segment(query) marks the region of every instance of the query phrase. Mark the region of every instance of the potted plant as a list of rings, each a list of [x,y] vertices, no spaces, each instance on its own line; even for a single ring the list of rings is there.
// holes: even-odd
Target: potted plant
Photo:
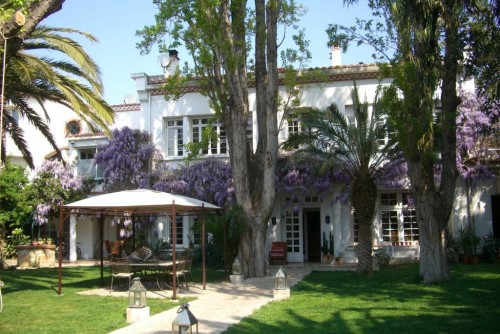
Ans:
[[[479,258],[476,253],[477,247],[481,240],[480,237],[476,236],[472,224],[470,224],[464,228],[461,227],[457,229],[457,242],[459,246],[460,252],[459,256],[461,255],[463,258],[463,262],[467,264],[474,264],[479,263]]]
[[[341,265],[344,264],[344,256],[343,252],[338,252],[336,256],[335,255],[335,260],[337,265]]]
[[[52,245],[53,239],[51,237],[47,237],[49,238],[46,238],[46,244],[48,245]]]

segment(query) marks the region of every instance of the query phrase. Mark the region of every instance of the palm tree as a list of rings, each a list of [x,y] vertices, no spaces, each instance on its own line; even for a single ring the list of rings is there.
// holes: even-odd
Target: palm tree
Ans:
[[[27,119],[37,130],[41,132],[61,158],[61,154],[49,129],[50,114],[43,104],[50,101],[63,105],[71,109],[93,130],[99,129],[109,132],[108,125],[113,122],[114,116],[112,108],[102,99],[103,87],[100,77],[101,75],[99,67],[77,42],[68,36],[68,34],[79,34],[92,41],[97,41],[95,37],[90,34],[67,28],[57,28],[37,26],[22,43],[21,49],[8,60],[5,77],[5,103],[17,111],[20,117]],[[5,134],[8,133],[30,167],[34,168],[33,159],[24,139],[24,133],[17,121],[9,111],[5,110],[3,114],[3,136],[0,140],[2,147],[1,161],[5,163]],[[47,54],[47,50],[59,52],[68,60],[56,60],[40,54]],[[34,101],[40,105],[43,111],[43,115],[39,115],[29,102]]]
[[[372,225],[374,220],[377,195],[376,179],[387,161],[393,161],[398,153],[395,143],[391,141],[383,146],[379,145],[379,140],[386,137],[388,130],[377,97],[370,112],[368,102],[360,103],[356,83],[350,93],[353,101],[354,118],[353,122],[349,122],[346,116],[338,110],[337,105],[333,104],[323,110],[312,108],[308,108],[299,113],[304,131],[294,134],[282,145],[286,149],[298,148],[292,155],[293,159],[313,161],[318,168],[317,172],[322,173],[332,169],[340,170],[349,176],[350,201],[354,211],[354,215],[359,227],[358,256],[358,267],[361,271],[372,272]]]

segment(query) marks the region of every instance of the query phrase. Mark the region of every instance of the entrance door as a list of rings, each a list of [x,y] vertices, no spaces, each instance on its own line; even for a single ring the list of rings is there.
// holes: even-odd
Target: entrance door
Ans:
[[[304,262],[303,254],[302,231],[302,226],[300,216],[300,212],[288,211],[285,213],[286,233],[286,238],[288,246],[288,262]]]
[[[305,211],[305,226],[306,234],[305,238],[306,246],[306,255],[307,261],[314,262],[321,262],[321,232],[320,217],[320,213],[319,209],[313,209]]]
[[[492,196],[491,197],[492,217],[493,232],[496,238],[500,238],[500,195],[494,195]]]

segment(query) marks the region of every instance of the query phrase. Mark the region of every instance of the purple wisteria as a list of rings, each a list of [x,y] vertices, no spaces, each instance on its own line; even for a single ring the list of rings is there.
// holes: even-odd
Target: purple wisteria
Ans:
[[[56,210],[58,206],[76,198],[83,187],[83,183],[81,178],[73,173],[74,166],[66,165],[59,161],[54,160],[44,161],[44,163],[37,172],[37,174],[32,183],[30,189],[30,195],[36,204],[34,215],[34,220],[38,225],[42,225],[48,223],[48,219],[52,213]]]
[[[161,158],[150,141],[149,135],[146,131],[134,130],[127,127],[113,131],[111,140],[106,144],[99,147],[96,156],[96,162],[101,165],[105,166],[103,174],[105,182],[105,188],[108,192],[113,191],[130,189],[145,188],[149,188],[150,168],[150,162]]]
[[[159,175],[157,182],[153,185],[153,189],[168,192],[180,194],[196,198],[222,207],[226,207],[234,202],[234,189],[232,183],[232,172],[230,164],[213,158],[209,158],[202,162],[183,166],[175,170],[171,168],[167,165],[163,165],[163,168]]]
[[[500,115],[500,108],[492,108],[487,111],[480,107],[485,104],[485,98],[478,96],[474,93],[469,91],[461,90],[459,93],[461,100],[458,110],[457,120],[457,166],[461,176],[465,179],[477,179],[485,177],[491,177],[491,173],[487,169],[487,161],[499,160],[499,155],[498,150],[491,150],[495,147],[495,142],[489,139],[495,138],[492,133],[498,125],[497,121]]]

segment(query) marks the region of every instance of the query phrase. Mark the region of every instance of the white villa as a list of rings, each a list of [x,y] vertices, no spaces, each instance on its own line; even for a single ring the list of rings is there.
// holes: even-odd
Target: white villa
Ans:
[[[114,106],[117,115],[113,128],[129,127],[150,132],[152,141],[168,162],[182,164],[186,153],[182,145],[197,139],[208,120],[213,114],[205,97],[193,89],[176,101],[166,101],[160,89],[166,74],[150,75],[143,73],[135,73],[130,76],[136,83],[138,101]],[[300,210],[284,209],[289,194],[278,192],[272,217],[268,224],[266,255],[272,241],[288,241],[288,262],[319,262],[321,258],[320,250],[324,233],[328,236],[333,231],[336,252],[345,252],[346,261],[356,261],[351,248],[357,243],[357,228],[351,213],[351,207],[333,200],[340,192],[340,186],[333,185],[331,197],[320,201],[318,196],[311,195],[303,198]],[[407,209],[408,190],[379,189],[379,196],[376,220],[373,225],[373,240],[375,246],[387,246],[391,257],[417,258],[419,254],[418,238],[419,233],[414,210]],[[343,65],[334,62],[331,67],[323,69],[329,73],[329,81],[318,84],[310,83],[300,95],[301,105],[322,108],[335,103],[344,111],[346,118],[353,117],[351,91],[355,79],[361,97],[373,102],[377,87],[380,83],[378,66],[371,64]],[[98,144],[107,142],[104,136],[92,136],[86,133],[85,126],[71,111],[60,105],[46,105],[51,114],[51,129],[59,146],[70,159],[76,159],[78,174],[102,177],[101,169],[95,164],[94,155]],[[500,182],[498,178],[485,181],[478,186],[468,203],[463,181],[458,179],[454,209],[449,223],[452,229],[467,225],[467,204],[473,216],[477,235],[482,236],[492,231],[500,238]],[[95,258],[99,242],[98,221],[94,217],[78,218],[72,217],[65,230],[70,246],[70,260],[76,260],[76,244],[80,249],[83,258]],[[26,135],[37,166],[54,154],[50,145],[43,140],[37,131],[26,130]],[[187,247],[194,217],[184,217],[178,224],[178,248]],[[227,147],[224,143],[224,130],[220,125],[216,128],[222,140],[199,159],[213,157],[228,160]],[[279,135],[279,142],[285,141],[291,132],[300,131],[298,120],[285,121]],[[159,221],[152,235],[170,240],[171,228],[170,221]],[[107,223],[103,239],[118,240],[116,228]],[[8,153],[13,161],[22,163],[22,159],[12,144],[8,144]],[[256,133],[255,112],[249,123],[249,133]],[[255,104],[255,90],[250,88],[249,97],[251,109]],[[474,82],[468,81],[462,84],[471,89]],[[334,53],[332,60],[339,61],[340,57]],[[175,64],[176,53],[171,53],[172,60]],[[383,83],[389,83],[391,79],[384,79]],[[283,115],[278,115],[279,122]],[[25,129],[30,126],[22,124]]]

